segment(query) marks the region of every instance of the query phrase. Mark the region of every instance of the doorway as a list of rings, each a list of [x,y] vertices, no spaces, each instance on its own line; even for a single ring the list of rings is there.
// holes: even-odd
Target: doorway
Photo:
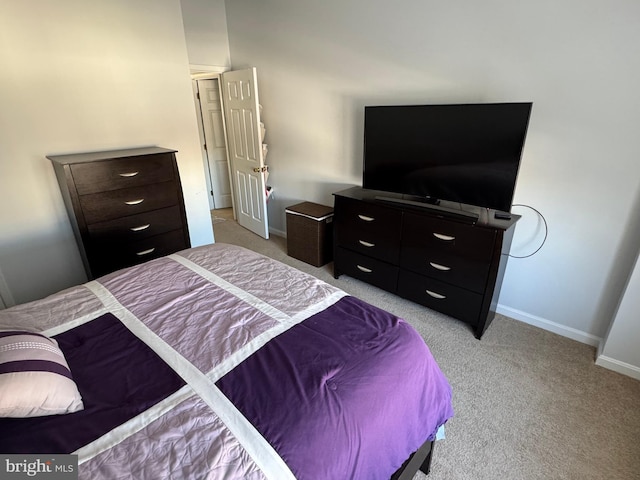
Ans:
[[[222,208],[233,208],[234,219],[242,226],[268,240],[269,233],[266,202],[272,190],[266,186],[268,167],[264,164],[268,146],[263,143],[265,131],[261,118],[261,108],[258,97],[256,68],[252,67],[245,70],[192,74],[192,82],[206,174],[210,210],[215,211]]]
[[[229,167],[227,153],[219,79],[217,75],[213,78],[193,79],[193,86],[204,159],[207,181],[209,205],[211,210],[232,208],[232,194],[229,175]]]

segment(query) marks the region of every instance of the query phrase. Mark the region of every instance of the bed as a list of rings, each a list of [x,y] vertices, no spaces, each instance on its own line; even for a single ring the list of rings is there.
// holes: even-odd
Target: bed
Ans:
[[[14,413],[1,409],[10,388],[1,380],[16,377],[27,384],[29,374],[61,378],[57,373],[24,371],[31,368],[10,369],[21,362],[0,362],[0,453],[67,453],[78,455],[79,479],[209,478],[232,479],[370,479],[411,478],[406,472],[415,451],[427,456],[434,440],[452,414],[450,386],[420,335],[406,322],[309,275],[238,246],[215,244],[183,251],[113,273],[46,298],[0,311],[0,347],[16,335],[33,335],[24,344],[50,341],[62,353],[70,374],[65,376],[66,385],[79,394],[54,414],[37,403],[32,411]]]

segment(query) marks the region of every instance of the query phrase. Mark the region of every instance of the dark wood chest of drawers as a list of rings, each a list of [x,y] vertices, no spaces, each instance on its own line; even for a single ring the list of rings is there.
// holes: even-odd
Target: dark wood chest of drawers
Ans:
[[[414,206],[384,202],[375,199],[380,196],[390,197],[388,193],[364,190],[358,187],[335,193],[334,220],[334,277],[346,274],[461,320],[471,325],[479,339],[493,319],[515,224],[519,217],[514,214],[511,220],[494,220],[486,210],[478,209],[480,217],[474,225],[432,210]]]
[[[184,249],[190,245],[181,185],[176,162],[175,151],[157,147],[52,156],[47,157],[52,161],[88,277],[92,279],[110,272]]]

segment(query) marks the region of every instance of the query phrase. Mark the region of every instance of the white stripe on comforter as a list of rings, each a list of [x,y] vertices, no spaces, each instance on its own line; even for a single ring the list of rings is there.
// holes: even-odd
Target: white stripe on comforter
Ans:
[[[142,478],[142,466],[147,476],[150,463],[158,467],[158,478],[184,477],[213,478],[294,478],[289,469],[272,448],[214,385],[216,381],[271,339],[298,323],[338,301],[345,293],[304,273],[238,247],[216,244],[189,250],[105,276],[80,288],[69,289],[60,297],[66,306],[60,307],[56,294],[46,299],[57,318],[44,314],[38,305],[23,308],[31,322],[26,328],[56,334],[110,311],[176,370],[190,385],[113,431],[79,450],[81,476],[92,479],[121,477],[126,472],[131,472],[132,478]],[[169,464],[185,466],[179,473],[167,470]],[[179,452],[184,458],[165,458],[170,452]],[[170,425],[179,427],[179,434],[166,428]],[[251,272],[263,281],[253,283]],[[192,440],[186,444],[185,434]]]
[[[102,301],[106,308],[127,326],[134,334],[148,345],[186,381],[200,397],[217,415],[268,478],[279,479],[296,479],[288,467],[271,446],[244,417],[222,393],[210,379],[140,321],[132,313],[119,303],[115,297],[103,286],[97,282],[90,282],[86,285]],[[83,463],[90,458],[79,457],[79,463]],[[208,336],[202,340],[215,337]],[[148,420],[156,420],[150,416]]]

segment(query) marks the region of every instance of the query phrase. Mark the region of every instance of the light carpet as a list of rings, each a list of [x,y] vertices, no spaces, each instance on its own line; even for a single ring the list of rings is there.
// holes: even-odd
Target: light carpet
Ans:
[[[557,479],[578,480],[640,480],[640,382],[595,365],[595,348],[502,316],[498,314],[480,341],[475,338],[469,326],[463,323],[344,275],[334,280],[332,264],[317,268],[286,255],[286,239],[274,236],[267,241],[239,226],[229,215],[216,210],[216,218],[226,217],[213,225],[216,242],[240,245],[300,269],[342,289],[348,293],[389,311],[411,323],[423,336],[453,388],[455,416],[446,426],[446,440],[437,442],[430,476],[417,473],[414,480],[539,480]]]

